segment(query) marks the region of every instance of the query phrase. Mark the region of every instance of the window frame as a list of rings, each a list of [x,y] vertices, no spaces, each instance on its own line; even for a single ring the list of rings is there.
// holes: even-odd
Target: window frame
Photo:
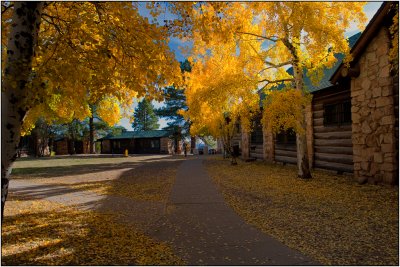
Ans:
[[[346,100],[344,101],[331,103],[327,103],[323,105],[323,123],[324,127],[338,126],[351,125],[352,121],[351,116],[351,102],[350,100]]]

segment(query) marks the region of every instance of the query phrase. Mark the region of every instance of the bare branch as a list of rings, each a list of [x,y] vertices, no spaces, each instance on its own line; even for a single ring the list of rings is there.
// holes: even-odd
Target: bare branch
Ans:
[[[276,42],[280,40],[281,39],[276,36],[264,36],[252,33],[245,32],[241,32],[239,31],[236,33],[240,34],[249,35],[257,37],[262,39],[267,40],[274,42]]]
[[[41,69],[42,68],[52,59],[59,45],[60,41],[58,39],[55,44],[54,50],[53,51],[50,57],[48,58],[47,59],[39,68]]]
[[[50,18],[53,22],[54,23],[55,23],[54,20],[63,21],[61,22],[67,23],[69,22],[63,19],[58,16],[53,16],[43,12],[42,15],[42,17],[46,17]]]
[[[264,82],[268,82],[269,84],[278,83],[289,81],[293,82],[295,80],[292,78],[285,78],[287,79],[272,80],[264,79],[260,81],[258,81],[259,83]]]
[[[63,33],[59,26],[60,25],[58,25],[54,22],[52,18],[51,19],[52,21],[47,20],[45,17],[42,17],[43,20],[49,24],[54,26],[57,31],[60,35],[63,35]]]
[[[264,79],[260,81],[258,81],[259,83],[266,82],[268,83],[261,88],[262,89],[264,89],[267,85],[272,84],[280,83],[285,82],[292,82],[296,81],[292,78],[288,78],[286,79],[272,80]]]
[[[291,60],[289,61],[278,64],[275,64],[271,62],[265,61],[266,64],[270,66],[268,67],[263,69],[258,73],[261,73],[266,70],[271,69],[277,69],[284,66],[289,65],[291,65],[293,63]]]

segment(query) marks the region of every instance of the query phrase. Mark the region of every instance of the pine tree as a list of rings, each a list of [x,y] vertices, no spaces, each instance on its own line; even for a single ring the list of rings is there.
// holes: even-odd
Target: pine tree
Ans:
[[[182,131],[183,136],[189,136],[189,131],[190,123],[184,119],[183,115],[177,113],[180,110],[187,110],[186,99],[183,88],[178,88],[174,86],[170,86],[163,89],[163,93],[165,98],[164,106],[154,110],[157,116],[166,118],[170,121],[166,123],[168,125],[162,129],[176,131],[179,127]],[[191,67],[190,63],[187,59],[180,63],[182,73],[191,71]]]
[[[134,121],[132,124],[133,129],[136,131],[140,131],[155,130],[159,128],[158,119],[154,111],[154,108],[151,102],[145,98],[140,102],[139,102],[138,106],[135,110],[134,115]]]

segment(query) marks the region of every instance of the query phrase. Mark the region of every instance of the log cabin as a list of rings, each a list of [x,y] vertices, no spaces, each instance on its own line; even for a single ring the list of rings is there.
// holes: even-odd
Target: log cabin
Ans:
[[[169,137],[173,134],[169,131],[163,130],[151,130],[149,131],[127,131],[123,132],[119,135],[115,136],[110,135],[97,140],[101,142],[101,154],[123,154],[127,148],[129,154],[171,154],[172,141]]]
[[[307,108],[306,116],[307,126],[307,143],[310,166],[314,168],[328,169],[341,173],[351,173],[360,182],[398,184],[398,79],[398,68],[393,68],[393,63],[389,58],[392,37],[388,28],[392,25],[398,3],[384,2],[363,32],[353,35],[348,39],[353,59],[349,67],[342,63],[343,55],[335,55],[339,61],[330,69],[325,69],[323,77],[317,86],[313,85],[305,72],[305,86],[313,96],[312,104]],[[267,131],[261,125],[261,114],[254,119],[253,131],[249,134],[242,131],[240,144],[242,157],[247,160],[247,157],[274,162],[295,164],[297,160],[295,134],[290,131],[284,133],[276,134]]]

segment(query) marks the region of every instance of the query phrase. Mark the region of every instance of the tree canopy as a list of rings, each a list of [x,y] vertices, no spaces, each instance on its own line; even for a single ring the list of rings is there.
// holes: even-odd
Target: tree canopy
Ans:
[[[81,120],[91,116],[90,105],[97,105],[97,115],[110,125],[117,123],[122,115],[127,116],[130,112],[130,107],[134,98],[146,94],[157,99],[161,98],[161,88],[174,82],[179,83],[180,73],[178,64],[168,46],[168,33],[164,28],[151,23],[145,18],[139,15],[137,4],[128,2],[53,2],[45,5],[41,17],[41,26],[38,36],[38,43],[33,62],[29,93],[27,104],[29,110],[23,125],[24,132],[29,132],[38,116],[42,116],[49,120],[56,120],[60,122],[71,121],[74,117]],[[3,20],[4,37],[8,33],[12,20]],[[7,50],[3,49],[3,60]],[[5,47],[7,38],[3,38]]]
[[[353,21],[362,29],[366,20],[362,9],[365,3],[357,2],[210,2],[178,2],[166,7],[180,18],[170,22],[169,26],[172,32],[179,36],[193,39],[192,59],[194,63],[192,72],[188,75],[186,95],[189,109],[184,115],[193,122],[193,131],[208,131],[215,136],[220,135],[224,114],[229,113],[232,120],[240,119],[244,130],[251,130],[249,121],[256,111],[259,100],[257,89],[262,89],[267,94],[272,87],[282,84],[303,94],[304,90],[304,72],[308,75],[315,84],[319,81],[325,68],[330,68],[337,60],[335,54],[344,52],[346,62],[350,61],[349,46],[344,33]],[[310,177],[305,132],[305,106],[301,112],[296,112],[301,116],[296,118],[297,144],[297,157],[300,177]],[[287,72],[288,67],[292,67],[292,73]],[[291,121],[281,120],[275,123]],[[286,90],[282,93],[287,93],[291,90]],[[277,118],[271,115],[271,119]],[[284,129],[288,125],[282,125]]]
[[[21,134],[29,133],[40,116],[49,123],[62,122],[69,122],[75,119],[82,120],[91,116],[90,105],[97,105],[97,114],[111,126],[118,121],[121,115],[128,116],[134,98],[146,95],[151,98],[162,100],[161,88],[174,83],[179,84],[181,79],[179,66],[168,46],[169,35],[166,28],[150,22],[139,14],[137,2],[2,2],[2,133],[7,134],[2,136],[2,209],[8,192],[8,181],[16,155]]]

